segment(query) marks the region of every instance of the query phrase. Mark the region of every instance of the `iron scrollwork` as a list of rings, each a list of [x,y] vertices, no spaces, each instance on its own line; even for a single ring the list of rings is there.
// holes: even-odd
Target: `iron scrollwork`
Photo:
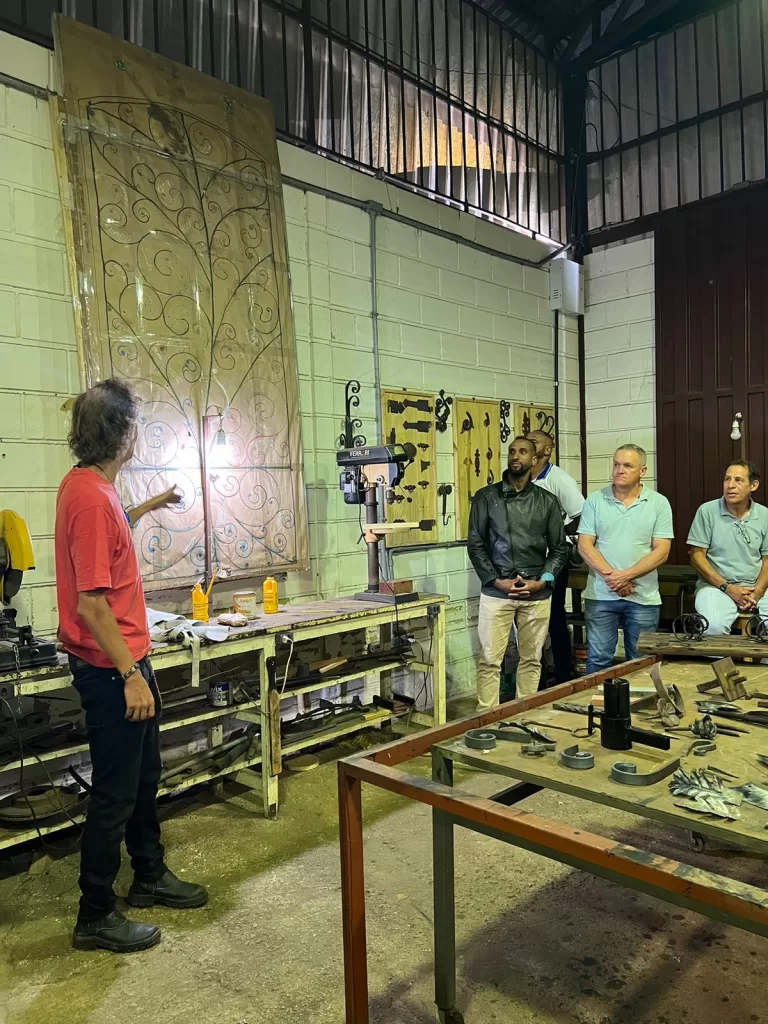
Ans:
[[[445,395],[444,389],[440,389],[438,397],[435,402],[435,427],[440,432],[445,432],[447,428],[447,422],[453,402],[453,398]]]
[[[481,459],[480,454],[480,450],[476,448],[474,455],[474,462],[475,476],[478,477],[480,476],[480,465]]]
[[[359,394],[361,387],[359,381],[349,380],[345,386],[345,406],[344,429],[338,440],[338,444],[342,448],[362,447],[367,443],[364,435],[355,433],[362,427],[362,421],[352,415],[352,410],[359,407],[360,403]]]
[[[511,407],[510,402],[503,400],[499,403],[500,425],[500,439],[502,444],[506,444],[511,434],[511,430],[508,421],[510,415]]]
[[[99,249],[81,275],[92,292],[83,295],[84,304],[103,304],[105,332],[89,349],[90,373],[129,379],[142,402],[135,458],[122,475],[123,498],[137,505],[161,488],[173,484],[184,494],[180,506],[145,516],[136,533],[143,578],[164,583],[193,579],[214,567],[223,575],[247,576],[271,567],[295,565],[305,523],[296,478],[300,476],[296,384],[289,369],[293,362],[291,325],[285,323],[283,270],[274,255],[281,250],[273,203],[271,166],[262,154],[222,128],[187,110],[151,101],[98,98],[87,104],[88,183],[96,209],[80,208],[81,230],[97,232]]]
[[[461,433],[467,432],[471,431],[474,427],[473,420],[471,415],[469,411],[467,411],[464,417],[461,428]]]

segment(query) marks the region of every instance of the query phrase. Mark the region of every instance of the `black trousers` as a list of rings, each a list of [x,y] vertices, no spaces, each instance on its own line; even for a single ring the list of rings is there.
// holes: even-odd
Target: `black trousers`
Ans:
[[[79,918],[83,922],[97,920],[113,911],[116,901],[113,885],[120,867],[121,843],[124,838],[136,878],[146,882],[157,881],[166,871],[156,801],[161,765],[159,734],[160,697],[154,673],[148,657],[140,663],[141,671],[155,697],[155,717],[142,722],[127,721],[123,682],[116,670],[95,667],[70,655],[70,668],[86,714],[86,727],[93,769],[90,802],[82,837],[79,885],[81,890]]]
[[[554,666],[556,683],[562,683],[573,679],[571,637],[567,622],[565,602],[569,577],[569,570],[567,565],[556,577],[552,593],[549,630]]]

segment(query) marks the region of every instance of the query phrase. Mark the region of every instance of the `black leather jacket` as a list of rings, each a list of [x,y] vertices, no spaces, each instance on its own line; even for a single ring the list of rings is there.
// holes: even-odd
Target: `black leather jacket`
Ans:
[[[567,547],[563,525],[562,509],[554,495],[530,482],[519,492],[503,481],[480,489],[473,498],[469,520],[467,548],[470,559],[487,595],[497,597],[504,595],[491,584],[498,578],[510,578],[519,573],[537,580],[544,571],[557,576],[567,563]],[[540,591],[541,598],[549,597],[549,591]]]

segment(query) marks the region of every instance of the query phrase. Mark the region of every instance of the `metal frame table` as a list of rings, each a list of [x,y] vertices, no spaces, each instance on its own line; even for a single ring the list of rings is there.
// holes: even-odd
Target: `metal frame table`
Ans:
[[[441,1024],[463,1024],[456,1004],[453,832],[459,825],[733,925],[768,936],[768,891],[529,813],[514,804],[553,782],[524,780],[538,769],[528,766],[506,772],[521,781],[490,800],[453,790],[453,760],[458,759],[460,737],[469,729],[486,726],[599,686],[605,680],[646,669],[661,659],[653,655],[602,671],[519,700],[341,761],[338,767],[346,1016],[346,1024],[369,1024],[361,793],[363,781],[433,807],[435,1000]],[[432,781],[411,775],[395,766],[431,751],[433,762]],[[675,823],[720,837],[729,832],[722,824],[706,823],[678,810]],[[742,844],[768,852],[768,834],[762,839],[754,825]],[[628,809],[667,821],[675,817],[674,809],[662,807],[653,815],[640,803]],[[465,748],[465,760],[478,764],[482,756]],[[572,783],[585,796],[586,780]],[[630,792],[611,801],[630,800]],[[498,771],[498,764],[491,763],[487,770]],[[736,843],[745,837],[730,835]]]

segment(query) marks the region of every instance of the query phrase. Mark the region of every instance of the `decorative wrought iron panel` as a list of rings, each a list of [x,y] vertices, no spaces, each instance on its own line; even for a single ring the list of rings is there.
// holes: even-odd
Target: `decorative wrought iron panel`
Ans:
[[[143,402],[136,454],[120,475],[125,504],[134,504],[175,483],[184,493],[183,506],[145,516],[137,528],[136,542],[145,582],[165,585],[186,584],[204,572],[250,577],[277,569],[306,568],[307,549],[297,384],[283,209],[274,130],[267,103],[67,19],[59,19],[57,39],[65,97],[59,112],[72,198],[72,244],[84,375],[88,384],[112,375],[130,380]]]

